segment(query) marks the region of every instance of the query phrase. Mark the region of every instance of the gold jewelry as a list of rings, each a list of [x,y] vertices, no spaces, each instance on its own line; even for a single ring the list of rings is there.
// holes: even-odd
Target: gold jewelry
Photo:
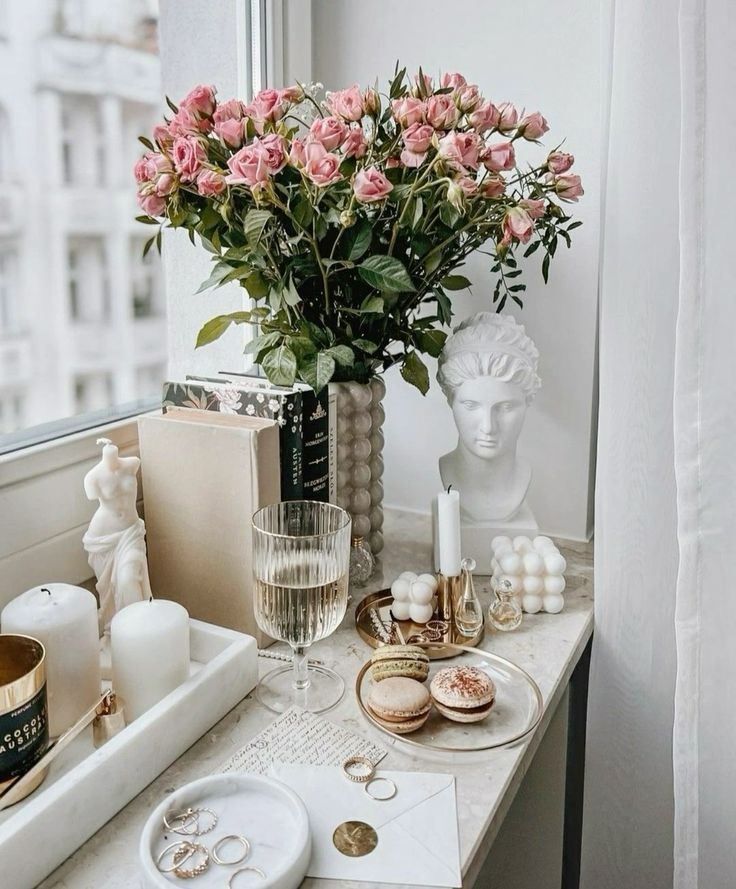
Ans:
[[[198,843],[185,843],[189,848],[185,853],[184,849],[174,852],[173,863],[177,865],[173,872],[176,876],[182,879],[186,879],[193,878],[205,872],[209,866],[210,856],[208,850],[202,845]],[[182,868],[181,865],[194,855],[202,855],[202,860],[192,868]]]
[[[262,879],[266,880],[266,875],[263,870],[258,867],[252,866],[246,866],[239,869],[232,874],[228,882],[229,889],[233,889],[233,881],[240,873],[247,872],[253,872],[259,875]]]
[[[214,829],[218,822],[219,818],[217,814],[210,808],[204,807],[200,807],[194,810],[197,816],[196,830],[195,832],[197,836],[201,836],[210,832]],[[204,828],[200,828],[199,821],[199,817],[201,813],[206,813],[212,818],[212,823],[208,826]]]
[[[366,793],[373,799],[377,801],[386,801],[391,799],[397,795],[397,787],[393,781],[384,777],[372,777],[364,786]],[[388,785],[387,790],[383,795],[375,793],[375,785],[380,782],[385,785]],[[374,784],[374,793],[369,789]]]
[[[229,866],[238,864],[247,858],[250,852],[251,846],[249,842],[244,836],[238,835],[227,835],[218,840],[212,849],[211,856],[215,863],[225,866]],[[242,854],[237,858],[230,860],[225,860],[218,855],[220,847],[232,840],[239,842],[243,848]]]
[[[176,813],[168,812],[163,817],[163,823],[165,828],[171,832],[181,835],[190,836],[196,835],[196,827],[198,820],[198,816],[193,809],[189,808],[181,812]],[[188,821],[193,829],[189,830],[187,826]],[[181,822],[177,828],[174,823]]]
[[[175,871],[179,865],[185,862],[195,854],[192,844],[187,841],[177,841],[167,846],[159,855],[156,862],[157,869],[163,873],[170,873]],[[161,867],[162,862],[167,854],[173,849],[186,849],[187,853],[185,857],[179,860],[169,867]]]
[[[345,776],[351,781],[357,783],[364,783],[370,781],[375,772],[375,767],[371,760],[364,756],[356,755],[348,758],[342,765],[342,769]],[[363,767],[358,770],[350,770],[354,766]]]

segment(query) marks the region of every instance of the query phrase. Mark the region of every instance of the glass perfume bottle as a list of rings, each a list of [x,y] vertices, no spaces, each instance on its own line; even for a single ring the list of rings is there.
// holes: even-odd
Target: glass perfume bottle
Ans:
[[[467,558],[461,562],[462,580],[462,591],[456,602],[454,618],[456,629],[461,636],[468,638],[474,638],[483,626],[483,616],[482,607],[474,588],[472,573],[476,566],[475,560]]]
[[[498,584],[492,580],[493,597],[489,610],[489,621],[495,629],[505,632],[517,629],[522,621],[522,609],[519,600],[513,592],[511,584],[507,579]]]
[[[374,557],[365,545],[363,536],[353,536],[350,550],[349,577],[350,584],[359,587],[364,585],[370,578],[373,572],[375,565]]]

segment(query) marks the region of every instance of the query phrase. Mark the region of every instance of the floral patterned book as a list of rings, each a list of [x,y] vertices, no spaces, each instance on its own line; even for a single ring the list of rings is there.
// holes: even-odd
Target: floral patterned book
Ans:
[[[276,390],[267,380],[260,381],[266,386],[254,385],[254,378],[241,382],[227,378],[219,379],[188,379],[183,382],[168,381],[163,384],[163,409],[165,413],[168,407],[179,407],[264,418],[275,420],[279,427],[281,500],[298,500],[304,498],[303,455],[303,392],[293,389]]]

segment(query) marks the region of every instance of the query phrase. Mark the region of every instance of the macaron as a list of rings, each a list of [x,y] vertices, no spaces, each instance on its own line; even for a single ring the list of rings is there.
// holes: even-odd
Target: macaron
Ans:
[[[388,678],[374,685],[371,689],[367,701],[369,709],[378,723],[395,734],[407,734],[417,730],[423,726],[429,715],[431,707],[431,697],[426,687],[416,680],[401,676]]]
[[[486,673],[477,667],[467,666],[454,666],[444,668],[438,671],[433,678],[430,687],[431,695],[438,711],[447,718],[456,722],[471,723],[480,721],[488,716],[495,702],[496,688],[494,683]]]
[[[414,645],[388,645],[377,649],[371,658],[371,664],[370,673],[373,680],[379,682],[394,677],[405,677],[425,683],[429,673],[429,657],[421,647]]]

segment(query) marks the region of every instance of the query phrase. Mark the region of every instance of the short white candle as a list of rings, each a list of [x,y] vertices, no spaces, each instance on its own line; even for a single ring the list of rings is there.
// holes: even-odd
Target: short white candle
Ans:
[[[189,640],[189,616],[185,608],[172,601],[151,599],[129,605],[118,612],[111,621],[110,632],[113,689],[119,695],[125,710],[126,723],[130,723],[184,682],[189,676],[190,657]]]
[[[52,737],[57,737],[74,724],[100,697],[101,687],[97,609],[97,601],[92,593],[79,587],[60,583],[53,583],[40,587],[36,587],[18,596],[4,608],[0,617],[1,632],[24,634],[38,639],[46,648],[46,666],[49,715],[49,732]]]
[[[461,572],[461,540],[460,517],[460,499],[458,491],[450,490],[439,493],[437,499],[438,536],[439,548],[439,571],[446,576],[459,576]]]

